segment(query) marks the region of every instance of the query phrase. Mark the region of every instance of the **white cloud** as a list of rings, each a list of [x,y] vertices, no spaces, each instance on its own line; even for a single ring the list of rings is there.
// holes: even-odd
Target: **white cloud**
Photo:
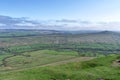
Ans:
[[[75,20],[62,19],[60,20],[50,20],[42,21],[44,20],[38,21],[31,20],[24,18],[14,18],[7,16],[0,16],[0,28],[4,29],[8,28],[9,29],[13,28],[12,29],[16,28],[14,29],[48,29],[52,30],[50,29],[55,30],[119,30],[120,32],[120,22],[111,22],[113,21],[109,22],[93,22],[89,21]]]
[[[13,25],[20,26],[36,26],[36,25],[32,23],[22,22],[24,23],[19,23]]]
[[[6,26],[6,24],[0,23],[0,26]]]

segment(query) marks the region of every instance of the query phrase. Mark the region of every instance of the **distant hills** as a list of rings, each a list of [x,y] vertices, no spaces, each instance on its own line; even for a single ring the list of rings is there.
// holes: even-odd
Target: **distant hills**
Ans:
[[[64,30],[66,31],[62,30],[52,30],[38,29],[0,29],[0,34],[2,32],[6,33],[4,32],[32,32],[30,31],[35,32],[47,34],[56,33],[63,33],[76,34],[80,34],[93,33],[97,33],[102,34],[100,33],[105,34],[119,34],[120,32],[118,31],[108,31],[94,30],[82,30],[74,31],[70,31]]]
[[[88,30],[84,31],[86,30],[76,31],[65,31],[49,30],[41,30],[35,29],[37,30],[33,29],[0,29],[0,38],[10,38],[21,37],[22,39],[22,37],[26,38],[24,37],[29,38],[33,38],[33,40],[35,36],[37,37],[39,41],[43,41],[44,39],[44,42],[41,42],[44,44],[50,42],[50,43],[58,41],[61,43],[59,44],[68,43],[92,43],[90,42],[95,43],[117,43],[115,44],[120,43],[120,32],[110,31],[88,31],[90,30],[86,31]],[[25,43],[27,43],[26,41]]]

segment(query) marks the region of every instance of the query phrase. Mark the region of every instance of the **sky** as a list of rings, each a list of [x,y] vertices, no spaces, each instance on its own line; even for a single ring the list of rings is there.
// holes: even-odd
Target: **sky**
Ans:
[[[23,21],[18,23],[12,24],[11,28],[16,25],[20,27],[21,25],[23,28],[23,24],[25,27],[26,25],[31,26],[34,28],[38,28],[32,26],[47,26],[46,29],[48,28],[55,29],[71,29],[71,30],[76,28],[77,29],[104,29],[116,30],[116,28],[119,28],[120,31],[120,0],[0,0],[0,15],[6,17],[10,17],[12,21],[13,20],[12,18],[26,19],[23,23]],[[7,24],[0,22],[0,26],[4,26]],[[36,21],[37,23],[37,25],[32,23],[30,23],[30,20],[34,22]],[[1,20],[2,22],[3,18],[0,18]],[[8,21],[6,20],[5,20],[6,22]],[[40,28],[42,27],[37,27]]]

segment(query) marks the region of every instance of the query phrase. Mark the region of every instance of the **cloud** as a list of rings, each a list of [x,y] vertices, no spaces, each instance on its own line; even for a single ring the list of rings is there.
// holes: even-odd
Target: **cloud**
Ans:
[[[1,16],[0,14],[0,23],[5,24],[9,24],[7,25],[12,24],[19,23],[23,21],[23,19],[21,18],[14,18],[7,16]]]
[[[120,22],[93,22],[89,21],[75,20],[64,19],[58,20],[48,20],[44,21],[42,20],[38,21],[32,20],[28,18],[23,17],[19,18],[15,18],[8,16],[4,16],[0,15],[0,29],[43,29],[58,30],[119,30],[120,32]]]
[[[33,20],[29,20],[29,18],[22,17],[20,18],[15,18],[8,16],[4,16],[0,15],[0,28],[5,29],[12,29],[10,28],[14,29],[15,27],[15,29],[19,28],[20,30],[20,27],[24,29],[25,28],[27,27],[28,29],[32,27],[31,26],[33,27],[34,25],[34,27],[38,25],[39,24],[41,23],[37,23],[39,22]],[[24,26],[24,27],[23,28],[23,26]]]
[[[64,19],[60,20],[55,20],[56,22],[67,23],[77,23],[79,21],[77,20],[73,20]]]
[[[6,26],[6,24],[4,24],[0,23],[0,26]]]

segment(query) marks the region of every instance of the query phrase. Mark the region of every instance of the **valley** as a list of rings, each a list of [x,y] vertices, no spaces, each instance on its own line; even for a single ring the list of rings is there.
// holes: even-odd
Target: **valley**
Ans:
[[[77,80],[81,79],[88,80],[88,76],[89,77],[93,80],[100,79],[98,78],[103,78],[103,80],[118,80],[120,79],[119,74],[120,73],[119,66],[112,66],[112,62],[118,59],[119,59],[120,51],[120,33],[118,32],[106,31],[96,31],[91,33],[79,32],[73,34],[73,32],[57,31],[45,30],[47,31],[37,30],[8,30],[1,30],[0,35],[0,79],[3,80],[9,79],[10,80],[62,80]],[[113,73],[111,74],[109,73],[112,69]],[[109,78],[108,75],[112,75]]]

